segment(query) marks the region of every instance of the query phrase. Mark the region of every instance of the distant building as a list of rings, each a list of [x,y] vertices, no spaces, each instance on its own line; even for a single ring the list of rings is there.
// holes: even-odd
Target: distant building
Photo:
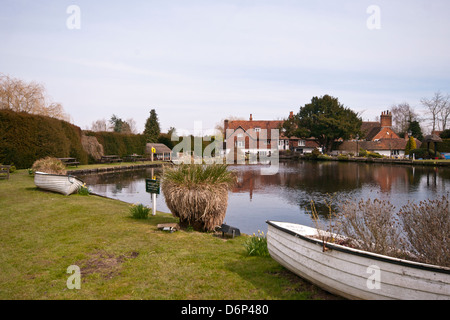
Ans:
[[[365,136],[364,140],[355,139],[350,141],[345,141],[341,143],[338,149],[340,153],[353,153],[358,154],[360,149],[378,153],[384,156],[396,158],[405,158],[405,148],[409,138],[408,136],[401,138],[392,130],[392,114],[388,111],[383,111],[380,117],[380,122],[362,122],[361,130]],[[417,148],[422,144],[416,139]]]
[[[363,122],[361,127],[361,131],[365,134],[365,141],[378,141],[382,139],[400,139],[400,137],[393,131],[392,126],[392,114],[388,111],[383,111],[380,117],[380,122]]]
[[[153,152],[154,157],[153,160],[157,160],[168,161],[172,160],[172,150],[168,147],[165,145],[161,143],[148,143],[147,142],[145,151],[146,155],[150,157]]]
[[[314,139],[305,139],[294,137],[288,137],[283,134],[282,126],[285,120],[253,120],[252,114],[250,114],[249,120],[224,120],[224,150],[225,154],[239,150],[245,154],[252,153],[250,154],[269,155],[276,151],[282,151],[289,150],[304,153],[309,153],[320,145]],[[290,112],[290,117],[293,117],[293,112]]]

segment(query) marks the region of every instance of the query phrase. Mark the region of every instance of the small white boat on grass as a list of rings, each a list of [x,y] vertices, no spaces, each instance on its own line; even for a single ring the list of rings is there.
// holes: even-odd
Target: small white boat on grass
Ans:
[[[267,221],[268,227],[267,237],[268,249],[272,258],[291,271],[301,277],[334,294],[350,299],[379,300],[397,299],[412,300],[450,300],[450,268],[443,267],[399,259],[359,250],[333,243],[325,243],[318,238],[318,229],[296,224],[283,222]]]
[[[77,191],[80,187],[84,185],[84,182],[76,177],[71,175],[64,175],[52,174],[41,172],[35,172],[34,180],[35,184],[38,188],[59,193],[66,195],[69,195]]]

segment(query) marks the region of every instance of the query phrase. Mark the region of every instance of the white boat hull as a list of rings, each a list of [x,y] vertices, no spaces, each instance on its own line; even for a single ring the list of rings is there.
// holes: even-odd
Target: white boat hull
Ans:
[[[408,261],[371,253],[331,243],[325,243],[327,250],[323,250],[324,246],[323,241],[309,237],[318,235],[318,229],[296,224],[281,222],[267,221],[268,225],[267,239],[269,252],[272,258],[291,271],[301,277],[334,294],[350,299],[379,300],[397,299],[410,300],[450,300],[450,268],[441,267]]]
[[[73,176],[69,175],[63,175],[51,174],[40,172],[36,172],[34,178],[35,185],[39,188],[46,190],[55,192],[60,193],[65,195],[69,195],[77,191],[84,183],[79,179]]]

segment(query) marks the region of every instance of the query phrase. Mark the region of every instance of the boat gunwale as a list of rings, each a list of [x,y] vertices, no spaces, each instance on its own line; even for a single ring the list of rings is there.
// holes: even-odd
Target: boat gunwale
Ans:
[[[287,222],[275,221],[267,220],[266,223],[271,226],[277,229],[293,236],[299,238],[308,242],[323,246],[331,250],[334,250],[358,256],[371,259],[394,264],[411,268],[440,273],[446,274],[450,274],[450,268],[407,260],[392,257],[378,254],[367,251],[356,249],[333,243],[327,242],[324,243],[323,240],[317,239],[303,235],[299,233],[276,224],[277,223],[289,223]],[[304,226],[310,228],[312,227]],[[317,230],[319,229],[311,228]]]
[[[81,179],[75,175],[67,174],[68,175],[58,174],[49,173],[38,171],[34,173],[36,174],[44,176],[54,176],[61,177],[74,178],[79,181],[83,183],[84,184],[85,182]]]

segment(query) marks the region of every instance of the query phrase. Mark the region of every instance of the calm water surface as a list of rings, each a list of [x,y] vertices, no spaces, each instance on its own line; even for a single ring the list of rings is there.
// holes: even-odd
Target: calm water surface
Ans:
[[[450,169],[444,168],[421,167],[345,162],[282,162],[276,175],[264,176],[259,173],[263,165],[240,165],[230,166],[230,170],[236,171],[238,178],[238,184],[229,194],[228,207],[224,223],[237,227],[244,233],[251,234],[261,230],[265,232],[267,228],[265,221],[270,220],[293,222],[313,226],[314,224],[310,216],[310,204],[313,199],[319,212],[324,215],[329,211],[323,202],[333,195],[336,200],[351,197],[357,199],[378,198],[388,200],[398,208],[410,201],[419,201],[438,197],[450,191]],[[139,170],[80,176],[94,193],[121,200],[130,203],[140,203],[151,206],[151,195],[145,191],[145,179],[160,173],[160,169]],[[166,205],[163,193],[157,196],[157,211],[170,212]]]

